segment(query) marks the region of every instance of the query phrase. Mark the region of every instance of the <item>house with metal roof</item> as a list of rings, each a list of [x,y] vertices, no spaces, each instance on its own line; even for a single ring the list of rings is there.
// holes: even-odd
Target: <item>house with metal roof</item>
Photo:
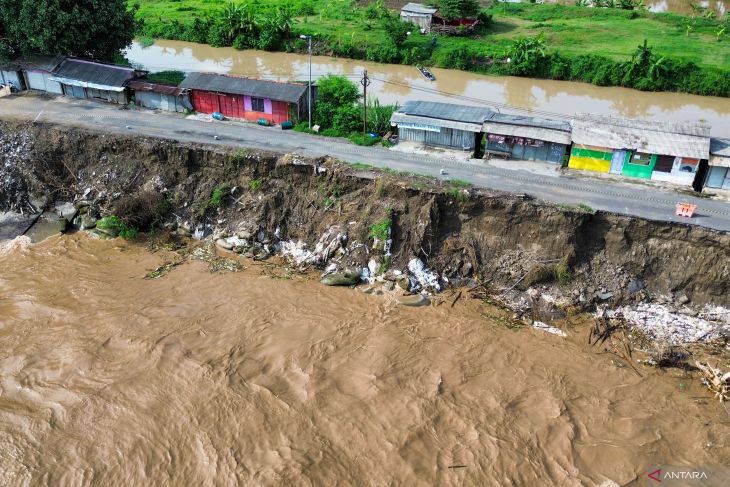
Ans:
[[[630,177],[663,181],[684,185],[691,185],[699,190],[701,186],[701,181],[695,181],[699,173],[702,180],[705,176],[699,171],[702,161],[706,165],[709,157],[710,143],[710,126],[703,123],[677,123],[624,119],[606,116],[588,115],[579,115],[572,122],[572,147],[568,168],[618,174]]]
[[[156,109],[168,111],[181,112],[193,109],[188,97],[187,90],[178,86],[155,82],[145,79],[132,80],[128,82],[127,87],[134,93],[134,101],[137,106],[152,109]]]
[[[426,145],[472,151],[477,158],[481,145],[483,123],[493,115],[492,109],[484,107],[477,107],[425,101],[408,101],[391,115],[391,125],[398,128],[399,140],[404,141],[411,141]]]
[[[400,20],[406,22],[410,22],[416,25],[420,28],[422,33],[426,33],[430,32],[433,15],[437,12],[436,8],[429,7],[425,5],[417,3],[408,3],[400,10]]]
[[[146,71],[138,70],[130,67],[120,66],[73,58],[66,58],[54,69],[50,80],[61,84],[64,95],[80,98],[97,99],[115,103],[127,104],[129,100],[129,93],[126,87],[127,82],[145,75]]]
[[[51,80],[53,74],[53,70],[64,60],[64,56],[37,56],[22,60],[21,67],[27,89],[41,91],[54,94],[63,94],[62,86],[57,82]]]
[[[10,85],[16,90],[20,91],[26,89],[21,66],[15,61],[11,61],[0,64],[0,85],[6,86]]]
[[[219,112],[225,116],[255,121],[262,118],[278,124],[287,121],[296,122],[306,117],[308,105],[306,84],[269,81],[226,75],[194,72],[189,74],[179,86],[189,90],[192,104],[195,110],[202,113],[210,113]],[[314,104],[316,90],[313,86],[312,100]]]
[[[514,159],[555,163],[562,165],[566,154],[571,143],[571,126],[569,122],[541,118],[492,112],[482,126],[487,138],[485,158],[496,156]]]
[[[726,190],[730,191],[730,139],[722,139],[712,138],[710,141],[710,153],[708,171],[704,182],[705,186],[709,188]]]

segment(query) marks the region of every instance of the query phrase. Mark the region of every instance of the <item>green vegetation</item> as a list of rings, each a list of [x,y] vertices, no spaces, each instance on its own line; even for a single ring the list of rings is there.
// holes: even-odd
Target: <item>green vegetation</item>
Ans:
[[[314,123],[320,127],[320,131],[316,132],[308,128],[308,123],[302,121],[293,128],[296,131],[330,137],[346,137],[356,145],[371,146],[380,143],[382,139],[380,136],[372,137],[362,134],[363,126],[363,104],[359,102],[360,96],[357,85],[345,77],[338,75],[326,75],[318,81],[318,98],[313,115]],[[383,134],[390,129],[390,118],[393,112],[397,109],[397,105],[381,105],[377,99],[369,98],[367,105],[367,133]]]
[[[157,82],[170,84],[175,85],[179,85],[183,81],[185,77],[185,73],[181,71],[170,70],[168,71],[163,71],[154,73],[150,73],[147,75],[147,79]]]
[[[468,193],[465,191],[459,188],[452,188],[447,191],[448,196],[449,195],[454,199],[459,202],[464,202],[468,200]]]
[[[382,139],[380,136],[372,137],[368,135],[364,135],[360,133],[353,133],[347,138],[352,142],[357,145],[364,146],[372,146],[378,144]]]
[[[370,230],[369,237],[377,239],[381,241],[385,241],[389,238],[392,222],[391,218],[387,218],[371,226]]]
[[[264,181],[262,177],[258,177],[260,178],[255,178],[250,180],[249,183],[249,190],[251,191],[255,191],[259,190],[262,186]]]
[[[584,203],[579,203],[576,207],[588,213],[592,213],[591,214],[595,213],[595,210],[591,207],[588,205]]]
[[[230,192],[230,187],[226,185],[215,187],[211,193],[211,195],[208,204],[208,208],[215,209],[219,209],[222,205],[223,200]]]
[[[96,228],[114,236],[115,234],[127,240],[133,240],[137,238],[139,233],[137,229],[128,225],[119,217],[115,215],[111,215],[103,218],[96,222]]]
[[[141,37],[138,41],[139,45],[143,48],[149,47],[153,45],[155,40],[150,37],[144,36],[146,37]]]
[[[445,19],[468,18],[473,18],[477,16],[479,12],[479,4],[474,0],[439,0],[437,3],[439,8],[439,12]]]
[[[464,180],[458,179],[449,179],[448,181],[451,185],[456,187],[459,188],[468,188],[472,187],[472,183],[469,182]]]
[[[387,255],[385,256],[384,257],[383,262],[379,265],[376,271],[376,275],[380,275],[386,273],[389,269],[391,265],[391,256]]]
[[[350,164],[351,167],[355,169],[374,170],[379,169],[375,166],[369,164],[363,163],[361,163],[357,162],[359,163],[354,163]]]
[[[554,275],[555,279],[561,284],[567,284],[572,280],[573,276],[572,271],[566,265],[560,264],[556,264],[553,269],[554,269]]]
[[[35,53],[50,55],[71,55],[111,61],[120,51],[131,43],[137,24],[135,20],[136,6],[132,1],[126,4],[124,0],[77,0],[73,2],[54,0],[3,0],[0,4],[0,58],[11,58],[16,56]]]
[[[588,8],[578,5],[569,5],[495,2],[490,8],[479,12],[480,26],[474,36],[439,37],[433,46],[431,35],[421,35],[415,26],[399,22],[396,12],[389,12],[379,0],[361,7],[353,0],[263,0],[237,5],[207,0],[142,0],[137,18],[146,20],[139,35],[245,47],[306,52],[306,41],[298,38],[298,34],[313,35],[315,53],[391,63],[422,64],[499,74],[582,81],[599,85],[627,86],[644,90],[681,91],[709,95],[730,96],[730,44],[727,39],[728,15],[718,18],[699,12],[691,17],[668,13],[654,13],[638,8],[635,0],[621,0],[609,3],[620,8]],[[336,121],[329,117],[327,128],[334,128],[343,137],[362,128],[356,126],[355,110],[349,106],[350,113]],[[442,10],[461,4],[467,0],[440,0]],[[637,46],[643,46],[645,38],[652,56],[637,56]],[[130,5],[139,0],[128,0]]]

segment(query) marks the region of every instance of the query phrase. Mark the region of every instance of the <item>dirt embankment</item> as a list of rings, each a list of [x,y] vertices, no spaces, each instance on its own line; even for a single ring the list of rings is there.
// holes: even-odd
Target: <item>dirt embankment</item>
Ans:
[[[103,211],[113,212],[117,203],[131,196],[162,192],[172,208],[166,218],[168,229],[173,219],[181,228],[231,234],[242,231],[264,241],[305,241],[312,249],[323,234],[336,232],[342,240],[338,263],[365,266],[373,259],[381,267],[384,253],[373,246],[372,226],[391,218],[392,255],[387,267],[404,270],[412,257],[418,257],[447,279],[478,278],[499,288],[551,286],[576,304],[587,306],[598,301],[619,302],[644,300],[662,296],[682,303],[730,305],[730,235],[698,227],[656,222],[606,213],[564,208],[496,192],[461,188],[424,178],[383,173],[354,168],[331,160],[300,160],[296,156],[189,144],[126,136],[112,136],[40,124],[0,123],[0,210],[12,210],[82,198],[90,200]],[[220,206],[213,197],[218,189]]]

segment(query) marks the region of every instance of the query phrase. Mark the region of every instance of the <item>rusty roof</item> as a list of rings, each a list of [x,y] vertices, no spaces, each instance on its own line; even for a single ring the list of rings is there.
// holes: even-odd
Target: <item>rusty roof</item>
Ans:
[[[270,81],[226,75],[207,73],[191,72],[179,86],[183,88],[233,94],[253,96],[291,103],[298,103],[307,90],[307,85],[291,83]]]
[[[159,83],[148,80],[140,79],[142,80],[132,80],[127,83],[127,87],[135,91],[154,92],[166,95],[177,96],[186,90],[177,86],[161,83]]]

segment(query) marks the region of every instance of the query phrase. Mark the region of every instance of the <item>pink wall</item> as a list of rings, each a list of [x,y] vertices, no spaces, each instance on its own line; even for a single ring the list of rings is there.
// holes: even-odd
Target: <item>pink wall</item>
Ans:
[[[253,111],[252,106],[252,97],[247,95],[244,98],[244,109],[247,113]],[[273,113],[272,104],[272,100],[267,98],[264,101],[264,113],[271,114]]]

